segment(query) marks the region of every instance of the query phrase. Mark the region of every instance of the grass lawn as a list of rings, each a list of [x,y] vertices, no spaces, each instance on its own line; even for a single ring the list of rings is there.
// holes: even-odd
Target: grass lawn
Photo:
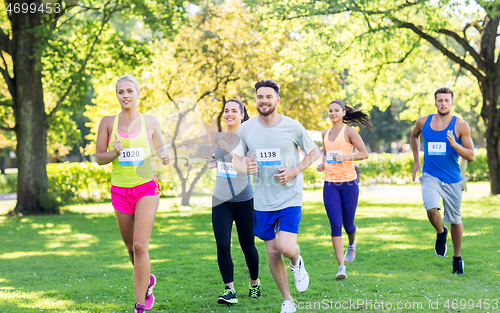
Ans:
[[[300,295],[294,288],[293,277],[289,271],[289,279],[292,295],[304,312],[334,311],[339,312],[361,311],[374,312],[500,312],[500,212],[500,197],[485,197],[488,191],[488,183],[470,183],[464,197],[462,212],[465,228],[462,252],[466,274],[462,276],[452,275],[452,244],[449,236],[447,257],[437,257],[434,253],[435,234],[422,207],[418,185],[401,186],[389,185],[363,187],[356,218],[358,246],[356,260],[347,266],[347,279],[336,282],[335,277],[338,267],[332,250],[329,224],[322,204],[321,191],[306,191],[299,237],[299,243],[311,281],[309,289]],[[71,206],[63,215],[7,218],[0,216],[0,312],[132,312],[134,300],[131,265],[119,233],[110,203],[104,204]],[[150,245],[152,268],[158,279],[155,289],[156,303],[152,312],[279,312],[282,299],[268,269],[264,243],[257,239],[257,246],[260,256],[260,277],[262,285],[262,297],[256,301],[248,298],[248,272],[233,229],[233,256],[235,267],[235,286],[240,303],[231,307],[219,306],[215,300],[224,288],[217,264],[215,242],[211,226],[210,209],[188,216],[180,216],[178,209],[171,207],[174,199],[161,200]],[[0,213],[5,213],[16,204],[12,201],[3,201],[0,205]],[[209,197],[194,199],[193,204],[209,206]]]

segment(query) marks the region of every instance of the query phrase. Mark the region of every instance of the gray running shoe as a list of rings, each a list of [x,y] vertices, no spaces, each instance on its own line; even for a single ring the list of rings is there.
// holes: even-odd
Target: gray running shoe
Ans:
[[[348,263],[354,261],[356,255],[355,252],[356,244],[356,240],[355,240],[352,246],[348,244],[348,247],[346,252],[344,256],[344,261]]]

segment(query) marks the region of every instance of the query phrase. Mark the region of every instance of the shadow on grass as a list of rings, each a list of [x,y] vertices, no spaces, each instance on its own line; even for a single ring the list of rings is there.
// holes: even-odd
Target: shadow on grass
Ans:
[[[499,218],[477,217],[464,217],[465,229],[463,252],[467,274],[460,278],[451,274],[452,244],[448,238],[449,251],[446,258],[438,258],[433,251],[435,235],[429,222],[422,217],[421,207],[403,204],[393,205],[360,203],[357,221],[357,254],[355,262],[347,264],[348,278],[342,281],[334,280],[338,265],[331,246],[330,228],[322,203],[305,204],[298,241],[312,282],[304,295],[292,290],[292,295],[299,303],[322,303],[326,299],[335,303],[341,301],[380,301],[421,302],[424,310],[429,300],[465,297],[475,299],[491,297],[500,293],[497,237],[500,224]],[[132,269],[113,214],[85,214],[76,213],[57,216],[18,217],[0,220],[0,237],[3,241],[0,256],[0,305],[5,312],[36,312],[53,309],[74,312],[131,312],[134,301]],[[177,212],[158,213],[150,244],[151,266],[159,281],[154,291],[158,301],[151,312],[183,311],[188,312],[249,312],[277,310],[282,299],[268,269],[264,243],[256,238],[259,254],[263,297],[256,302],[246,298],[248,271],[234,229],[232,251],[235,267],[235,284],[241,303],[230,309],[217,305],[216,300],[223,286],[216,260],[216,248],[212,230],[210,210],[187,217],[180,217]],[[290,288],[294,289],[292,275],[289,275]],[[356,308],[369,311],[370,307],[360,306]]]

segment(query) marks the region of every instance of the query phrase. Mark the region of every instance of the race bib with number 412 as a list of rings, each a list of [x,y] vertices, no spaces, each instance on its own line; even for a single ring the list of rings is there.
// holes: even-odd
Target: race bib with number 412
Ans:
[[[127,148],[123,149],[121,155],[118,157],[119,161],[119,166],[130,166],[143,165],[144,163],[144,148],[140,147],[136,148]]]
[[[274,149],[256,149],[256,156],[257,164],[260,165],[281,165],[281,158],[280,151],[279,147]]]
[[[237,177],[237,173],[233,168],[233,166],[231,162],[219,162],[218,160],[217,165],[217,176],[224,177],[235,178]]]
[[[333,160],[333,156],[334,154],[342,156],[343,155],[342,150],[330,150],[326,152],[326,157],[327,163],[331,164],[344,163],[341,161],[337,161]]]
[[[428,142],[428,154],[431,155],[441,156],[446,155],[446,142]]]

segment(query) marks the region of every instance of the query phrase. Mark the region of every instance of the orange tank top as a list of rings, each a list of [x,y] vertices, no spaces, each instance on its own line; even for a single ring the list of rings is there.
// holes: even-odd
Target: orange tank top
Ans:
[[[353,144],[349,143],[345,138],[345,133],[346,125],[344,125],[334,141],[330,141],[328,137],[332,129],[330,128],[326,133],[324,140],[324,148],[326,152],[327,160],[327,165],[325,171],[325,181],[330,182],[347,182],[354,181],[357,177],[353,162],[352,161],[334,162],[331,156],[333,154],[340,154],[344,156],[351,155],[353,154]]]

